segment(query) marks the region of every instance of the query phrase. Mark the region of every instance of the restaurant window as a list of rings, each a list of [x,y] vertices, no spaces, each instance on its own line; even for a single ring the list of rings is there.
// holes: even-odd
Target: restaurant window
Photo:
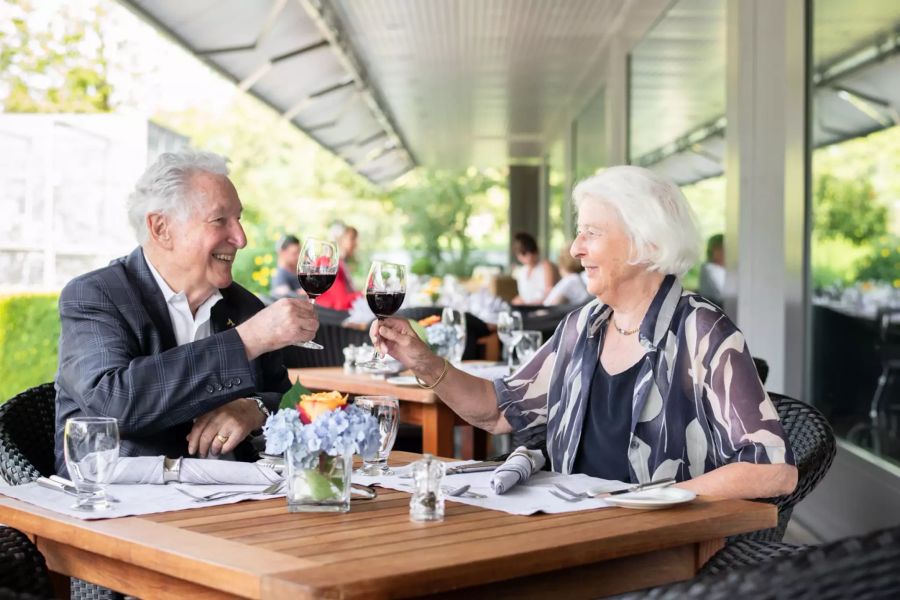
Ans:
[[[896,106],[900,106],[900,56],[896,51],[900,42],[900,4],[869,0],[848,3],[837,0],[814,0],[813,7],[811,131],[811,190],[809,267],[811,281],[809,386],[813,403],[827,415],[838,437],[869,452],[869,456],[900,464],[900,370],[896,362],[900,347],[900,130]]]
[[[725,178],[724,174],[726,65],[725,28],[725,3],[706,0],[678,0],[631,51],[629,62],[629,162],[668,175],[680,186],[697,215],[703,243],[700,262],[685,275],[682,282],[687,289],[699,289],[701,268],[714,275],[703,279],[717,288],[700,290],[719,301],[724,283],[724,264],[703,265],[709,240],[721,239],[725,229]],[[725,258],[723,251],[714,257],[719,262]]]

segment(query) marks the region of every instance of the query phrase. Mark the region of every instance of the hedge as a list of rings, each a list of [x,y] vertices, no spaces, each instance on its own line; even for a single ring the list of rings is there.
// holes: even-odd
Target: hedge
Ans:
[[[0,403],[26,389],[54,379],[58,360],[58,340],[60,329],[58,313],[58,294],[18,294],[0,296]]]

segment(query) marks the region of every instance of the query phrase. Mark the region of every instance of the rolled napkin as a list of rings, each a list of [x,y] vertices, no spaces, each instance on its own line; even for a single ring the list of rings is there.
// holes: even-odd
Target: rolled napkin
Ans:
[[[542,469],[545,463],[545,459],[541,450],[531,450],[521,445],[509,456],[505,462],[494,471],[491,480],[491,487],[495,494],[501,495],[507,492],[515,486],[523,482]]]
[[[281,476],[270,467],[256,464],[232,461],[184,458],[180,459],[169,459],[163,456],[154,457],[119,457],[111,482],[119,484],[161,484],[171,481],[200,484],[233,484],[266,485],[282,480]]]

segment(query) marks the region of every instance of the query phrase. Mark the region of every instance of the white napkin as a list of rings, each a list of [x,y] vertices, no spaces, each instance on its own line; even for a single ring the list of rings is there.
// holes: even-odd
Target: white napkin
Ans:
[[[165,472],[165,456],[154,457],[119,457],[111,482],[117,484],[162,484],[168,481],[178,481],[184,483],[207,484],[233,484],[266,485],[279,481],[283,478],[271,468],[263,465],[233,461],[182,458],[174,462],[181,465],[173,471]]]
[[[520,483],[526,481],[535,473],[540,472],[546,462],[541,450],[530,450],[521,445],[509,456],[505,462],[494,470],[491,480],[491,487],[495,494],[502,495]]]

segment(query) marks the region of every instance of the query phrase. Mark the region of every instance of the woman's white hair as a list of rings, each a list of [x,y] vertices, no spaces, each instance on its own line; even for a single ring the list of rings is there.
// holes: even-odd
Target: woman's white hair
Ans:
[[[228,175],[227,159],[215,153],[187,149],[178,152],[161,154],[155,162],[141,175],[127,201],[128,218],[136,234],[139,244],[143,245],[148,239],[146,216],[152,213],[161,213],[183,220],[188,217],[197,199],[190,186],[192,176],[201,172],[224,176]]]
[[[625,231],[631,240],[632,264],[648,264],[648,270],[681,276],[696,263],[699,257],[700,240],[694,214],[678,186],[667,177],[641,167],[633,166],[614,166],[579,183],[573,191],[573,200],[578,210],[587,202],[602,202],[616,210]]]

